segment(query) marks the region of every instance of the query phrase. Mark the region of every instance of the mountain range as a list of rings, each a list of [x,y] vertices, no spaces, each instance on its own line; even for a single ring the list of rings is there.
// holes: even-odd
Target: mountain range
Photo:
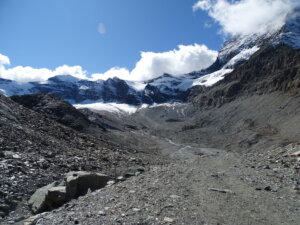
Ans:
[[[35,82],[21,83],[14,81],[0,78],[0,92],[6,96],[30,94],[41,93],[47,93],[54,94],[67,101],[73,104],[82,104],[99,102],[106,103],[123,103],[133,105],[178,102],[186,102],[192,88],[199,85],[204,86],[210,86],[223,79],[225,75],[233,71],[238,65],[247,60],[256,52],[260,49],[266,46],[276,46],[283,44],[290,46],[295,49],[300,49],[300,17],[293,17],[279,30],[262,34],[243,35],[238,35],[225,42],[219,53],[215,62],[207,69],[177,76],[166,74],[144,82],[135,82],[123,80],[116,77],[105,80],[90,80],[80,79],[67,75],[59,75],[50,78],[45,82]]]

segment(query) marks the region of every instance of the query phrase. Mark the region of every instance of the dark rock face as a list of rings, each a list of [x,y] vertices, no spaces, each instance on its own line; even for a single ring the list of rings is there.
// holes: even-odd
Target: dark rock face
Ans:
[[[117,78],[112,78],[105,81],[96,81],[82,80],[69,76],[57,76],[49,79],[47,83],[43,84],[37,83],[35,82],[31,84],[34,86],[30,91],[32,93],[47,93],[54,94],[61,98],[73,103],[77,103],[85,101],[93,101],[116,102],[125,102],[129,104],[135,104],[139,103],[138,98],[134,95],[136,95],[136,91],[128,86],[126,82]]]
[[[70,127],[77,130],[82,130],[87,128],[91,123],[83,114],[70,104],[54,95],[42,94],[35,94],[31,95],[13,96],[12,95],[11,99],[20,104],[39,113],[46,115],[47,117],[56,121],[62,124]]]
[[[83,80],[67,75],[60,75],[48,79],[46,83],[33,82],[21,84],[14,81],[4,79],[0,79],[0,85],[7,94],[8,96],[15,95],[33,94],[44,93],[55,95],[73,104],[78,103],[101,102],[114,102],[134,105],[160,103],[178,101],[187,101],[188,91],[176,87],[185,79],[179,79],[170,75],[167,78],[171,80],[161,85],[154,84],[160,79],[166,79],[166,74],[156,79],[148,81],[144,90],[137,90],[132,87],[125,81],[115,77],[107,80],[89,81],[91,80]]]
[[[201,109],[213,107],[218,107],[237,98],[238,97],[243,95],[264,94],[276,91],[288,92],[292,95],[299,95],[300,79],[300,50],[296,50],[284,45],[274,47],[268,47],[261,50],[251,57],[251,59],[239,66],[231,73],[225,76],[225,78],[213,86],[208,88],[204,91],[200,88],[196,87],[191,91],[190,100]]]

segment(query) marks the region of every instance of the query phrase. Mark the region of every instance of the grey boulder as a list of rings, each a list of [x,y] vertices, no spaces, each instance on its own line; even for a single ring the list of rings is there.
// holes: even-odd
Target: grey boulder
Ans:
[[[31,197],[29,201],[29,205],[31,206],[32,212],[36,214],[39,213],[52,210],[61,206],[72,199],[85,195],[89,190],[94,191],[104,187],[110,179],[110,177],[104,174],[98,173],[89,172],[81,171],[67,173],[65,177],[66,183],[65,181],[66,186],[61,185],[57,182],[52,183],[37,190]]]
[[[66,185],[67,199],[69,200],[84,195],[88,192],[89,188],[92,191],[105,187],[107,183],[111,178],[105,174],[88,172],[82,171],[78,171],[74,172],[70,172],[66,174]]]

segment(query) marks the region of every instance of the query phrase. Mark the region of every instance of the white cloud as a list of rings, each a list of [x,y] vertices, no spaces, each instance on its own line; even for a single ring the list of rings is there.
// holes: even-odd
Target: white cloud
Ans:
[[[87,79],[87,72],[80,66],[72,66],[65,65],[58,67],[52,72],[52,76],[59,75],[71,75],[78,78],[83,79]]]
[[[2,54],[0,54],[0,66],[7,65],[11,64],[10,63],[10,61],[8,57]]]
[[[0,78],[8,79],[13,80],[20,82],[44,81],[45,81],[51,77],[58,75],[71,75],[78,78],[83,79],[87,79],[87,75],[86,77],[87,72],[83,70],[81,66],[71,66],[65,65],[58,67],[54,70],[52,70],[45,68],[34,68],[27,66],[18,66],[11,68],[5,68],[4,64],[5,65],[9,65],[10,61],[8,57],[4,55],[0,54]]]
[[[203,45],[193,44],[195,45],[179,45],[178,48],[170,51],[158,53],[152,52],[142,52],[140,60],[136,64],[134,69],[130,72],[125,68],[121,68],[115,67],[102,74],[93,74],[92,77],[94,79],[106,79],[114,77],[118,77],[122,79],[133,81],[143,81],[155,78],[165,73],[168,73],[174,75],[180,75],[188,73],[193,71],[197,71],[208,67],[215,61],[217,56],[217,52],[209,49]]]
[[[34,68],[27,66],[19,66],[11,68],[5,68],[4,64],[9,64],[9,58],[3,55],[0,55],[0,77],[2,78],[14,80],[21,82],[41,81],[45,81],[51,77],[58,75],[71,75],[83,79],[90,79],[94,80],[101,79],[105,80],[109,78],[118,77],[121,79],[131,81],[143,81],[155,78],[165,73],[168,73],[174,75],[180,75],[194,71],[197,71],[208,67],[216,60],[217,52],[209,49],[203,45],[193,44],[195,45],[179,45],[178,48],[170,51],[158,53],[150,52],[142,52],[140,60],[136,63],[135,68],[131,71],[125,68],[114,67],[103,73],[97,73],[89,75],[81,66],[71,66],[65,65],[58,67],[54,70],[52,70],[45,68]]]
[[[91,75],[91,78],[94,80],[103,79],[101,80],[106,80],[110,78],[117,77],[121,79],[128,79],[129,76],[130,78],[130,71],[125,68],[114,67],[103,73],[96,73]]]
[[[164,73],[168,73],[174,75],[180,75],[194,71],[200,70],[206,68],[212,64],[215,60],[217,56],[217,52],[209,49],[203,45],[193,44],[195,45],[179,45],[178,48],[167,52],[158,53],[150,52],[141,52],[141,59],[137,63],[135,67],[131,72],[130,77],[131,80],[146,80],[160,76]]]
[[[276,30],[282,27],[287,19],[292,13],[295,8],[300,5],[299,0],[242,0],[238,1],[218,0],[200,0],[193,5],[193,10],[203,10],[208,12],[209,16],[213,18],[218,23],[222,26],[222,33],[234,35],[239,34],[245,35],[255,33],[263,33]]]
[[[99,23],[98,26],[98,30],[99,34],[104,35],[102,34],[106,34],[106,28],[104,24],[103,23]]]

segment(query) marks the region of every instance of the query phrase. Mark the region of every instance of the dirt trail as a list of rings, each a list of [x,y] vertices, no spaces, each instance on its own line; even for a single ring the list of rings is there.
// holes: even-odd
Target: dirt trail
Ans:
[[[267,188],[273,182],[270,178],[272,172],[252,166],[250,161],[246,161],[237,154],[223,151],[208,153],[207,149],[199,155],[182,159],[173,159],[172,163],[162,166],[154,166],[147,172],[123,182],[103,189],[73,201],[61,208],[42,216],[37,225],[60,224],[148,224],[180,224],[195,225],[199,224],[216,225],[263,225],[270,224],[275,225],[284,224],[288,225],[299,224],[300,218],[300,196],[284,186],[275,190],[274,186]],[[180,149],[183,147],[175,143],[170,144]]]

